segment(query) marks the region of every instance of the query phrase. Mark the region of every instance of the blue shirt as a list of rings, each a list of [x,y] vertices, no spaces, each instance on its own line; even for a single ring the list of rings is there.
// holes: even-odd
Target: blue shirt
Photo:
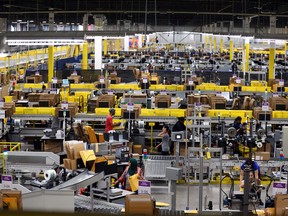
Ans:
[[[256,161],[253,161],[252,168],[253,172],[257,170],[258,170],[258,175],[260,175],[260,167]],[[246,162],[244,162],[241,166],[241,170],[244,170]]]

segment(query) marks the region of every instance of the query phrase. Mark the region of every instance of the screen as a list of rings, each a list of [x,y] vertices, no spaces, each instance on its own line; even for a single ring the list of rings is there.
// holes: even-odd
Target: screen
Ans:
[[[286,110],[286,105],[284,104],[276,104],[276,108],[275,106],[276,109],[274,110],[283,110],[281,111]]]
[[[285,92],[285,88],[283,87],[277,87],[277,92]]]
[[[191,85],[187,85],[189,86],[186,86],[186,91],[194,91],[195,87],[196,86]]]
[[[168,103],[169,102],[158,102],[157,107],[160,108],[169,108]]]
[[[100,89],[105,89],[106,85],[104,84],[97,84],[97,88]]]
[[[100,101],[99,104],[99,108],[105,108],[109,107],[109,102],[105,101]]]
[[[152,80],[151,79],[150,84],[156,85],[157,83],[157,81],[156,80]]]
[[[269,114],[264,115],[266,114],[259,114],[259,120],[263,120],[266,121],[264,120],[269,121],[271,120],[271,115]],[[265,117],[266,115],[266,119]]]
[[[124,111],[123,116],[124,119],[129,119],[129,116],[130,118],[131,119],[136,119],[135,111],[130,111],[130,116],[129,115],[129,111]]]
[[[50,102],[48,101],[39,101],[39,107],[50,107]]]
[[[64,111],[63,110],[59,110],[59,115],[57,116],[62,117],[64,117],[63,114]],[[69,118],[70,116],[70,111],[66,111],[66,115],[65,118]]]
[[[234,87],[234,91],[241,91],[242,89],[242,87]]]
[[[226,107],[224,103],[216,103],[215,105],[215,109],[226,109]]]

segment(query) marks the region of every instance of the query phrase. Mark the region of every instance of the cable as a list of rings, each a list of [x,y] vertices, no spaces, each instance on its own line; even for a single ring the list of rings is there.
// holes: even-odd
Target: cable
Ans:
[[[222,192],[227,196],[225,197],[229,197],[227,193],[223,190],[222,185],[223,180],[227,177],[229,177],[225,175],[221,180],[220,183],[220,188]]]

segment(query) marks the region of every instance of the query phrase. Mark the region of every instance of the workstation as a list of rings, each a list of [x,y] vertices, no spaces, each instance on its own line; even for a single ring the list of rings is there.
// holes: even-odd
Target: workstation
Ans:
[[[204,19],[214,10],[213,17],[221,22],[187,27],[179,23],[182,12],[192,20],[199,20],[193,16],[192,4],[179,0],[179,9],[170,20],[179,22],[172,27],[164,23],[168,18],[156,9],[162,7],[174,11],[170,2],[154,1],[156,7],[149,12],[150,2],[146,0],[138,4],[140,10],[137,27],[128,20],[117,20],[117,25],[106,22],[119,12],[99,2],[108,11],[81,11],[74,8],[76,2],[70,3],[66,19],[72,19],[70,11],[75,10],[81,14],[81,24],[57,22],[64,12],[49,4],[49,11],[38,11],[48,16],[48,22],[35,23],[19,21],[21,14],[19,10],[25,8],[29,11],[32,6],[28,3],[7,4],[0,13],[0,59],[0,163],[1,173],[0,196],[0,210],[6,213],[16,211],[31,212],[88,213],[114,215],[270,215],[282,216],[287,214],[288,168],[288,137],[287,27],[282,24],[288,21],[286,12],[273,11],[266,13],[239,11],[241,22],[233,16],[228,27],[219,14],[230,20],[232,15],[223,11],[236,10],[239,2],[233,1],[228,8],[215,5],[211,9],[198,15]],[[123,14],[131,13],[130,19],[139,12],[129,9]],[[273,4],[260,1],[258,7],[266,7]],[[191,6],[191,12],[185,12],[185,4]],[[266,28],[259,28],[260,21]],[[246,3],[253,8],[255,3]],[[288,5],[282,2],[284,9]],[[156,16],[151,18],[152,11]]]

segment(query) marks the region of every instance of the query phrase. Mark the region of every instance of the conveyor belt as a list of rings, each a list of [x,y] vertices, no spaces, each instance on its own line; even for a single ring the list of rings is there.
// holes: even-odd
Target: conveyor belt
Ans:
[[[64,183],[57,186],[53,188],[50,189],[53,190],[77,190],[93,184],[94,183],[99,181],[104,178],[104,174],[103,172],[99,173],[92,173],[85,170],[82,173],[68,181],[64,182]]]
[[[76,196],[74,197],[75,203],[75,212],[80,213],[91,213],[94,212],[100,215],[107,215],[105,214],[111,215],[109,214],[116,215],[120,215],[121,213],[121,209],[124,207],[121,205],[115,204],[99,200],[94,199],[93,207],[93,211],[91,212],[91,199],[90,197],[82,196]]]

